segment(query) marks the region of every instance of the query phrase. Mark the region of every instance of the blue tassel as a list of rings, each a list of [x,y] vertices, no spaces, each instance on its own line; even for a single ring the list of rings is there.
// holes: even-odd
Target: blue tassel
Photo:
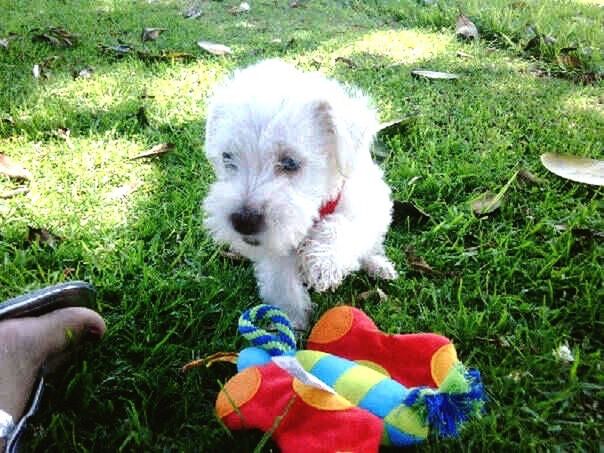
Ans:
[[[457,394],[445,393],[424,394],[424,403],[427,410],[427,416],[429,424],[442,437],[456,437],[459,433],[459,426],[476,413],[477,406],[483,408],[483,404],[486,398],[481,380],[480,373],[476,370],[468,370],[465,375],[470,387],[469,392]]]

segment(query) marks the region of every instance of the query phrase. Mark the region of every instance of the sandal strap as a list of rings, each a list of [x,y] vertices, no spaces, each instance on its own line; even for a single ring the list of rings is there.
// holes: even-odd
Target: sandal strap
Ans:
[[[25,429],[27,421],[37,412],[41,399],[45,383],[42,370],[41,370],[35,389],[30,399],[29,407],[27,411],[15,426],[13,423],[13,429],[7,434],[4,453],[17,453],[18,449],[19,441]],[[4,412],[0,410],[0,415]]]

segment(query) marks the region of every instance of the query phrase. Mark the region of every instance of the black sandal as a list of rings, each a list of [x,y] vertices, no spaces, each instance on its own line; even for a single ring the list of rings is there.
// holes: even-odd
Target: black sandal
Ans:
[[[13,318],[33,317],[42,315],[58,309],[75,306],[92,308],[96,298],[96,293],[93,286],[88,283],[80,281],[74,281],[43,288],[0,303],[0,321]],[[44,387],[45,366],[42,366],[25,414],[16,424],[12,424],[12,417],[0,408],[0,435],[4,436],[5,446],[5,453],[16,453],[18,448],[19,440],[24,431],[27,421],[37,412]]]

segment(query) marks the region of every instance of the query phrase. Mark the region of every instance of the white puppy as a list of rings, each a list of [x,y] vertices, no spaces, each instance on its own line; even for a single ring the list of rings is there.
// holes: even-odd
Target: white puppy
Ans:
[[[281,61],[267,60],[240,71],[216,89],[208,105],[205,151],[215,170],[217,178],[204,202],[205,224],[217,241],[227,243],[230,247],[253,261],[262,299],[285,310],[297,328],[306,328],[312,307],[306,286],[320,292],[337,287],[346,275],[362,268],[375,277],[394,279],[398,274],[384,253],[383,241],[391,220],[392,203],[389,189],[378,166],[371,159],[370,148],[378,123],[376,112],[360,92],[348,89],[318,73],[305,73]]]

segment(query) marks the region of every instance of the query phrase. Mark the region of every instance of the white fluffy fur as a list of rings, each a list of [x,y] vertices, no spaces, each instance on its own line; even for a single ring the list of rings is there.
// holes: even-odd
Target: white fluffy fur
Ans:
[[[217,178],[204,202],[206,226],[217,241],[229,244],[231,248],[253,260],[262,300],[284,308],[298,329],[307,327],[311,306],[306,286],[322,292],[337,287],[346,275],[362,268],[374,276],[387,279],[397,278],[395,268],[384,254],[383,241],[391,220],[390,189],[384,181],[382,171],[371,161],[370,148],[378,123],[376,112],[363,95],[317,73],[305,73],[279,60],[268,60],[237,72],[217,88],[209,101],[205,148],[207,156],[214,166]],[[265,230],[254,236],[260,243],[254,246],[244,242],[229,220],[231,214],[244,205],[258,209],[265,216]],[[278,159],[285,153],[302,162],[301,169],[294,175],[277,171]],[[325,202],[334,198],[341,190],[341,198],[334,213],[319,221],[318,211]],[[238,169],[227,169],[223,161],[223,153],[229,153]]]

